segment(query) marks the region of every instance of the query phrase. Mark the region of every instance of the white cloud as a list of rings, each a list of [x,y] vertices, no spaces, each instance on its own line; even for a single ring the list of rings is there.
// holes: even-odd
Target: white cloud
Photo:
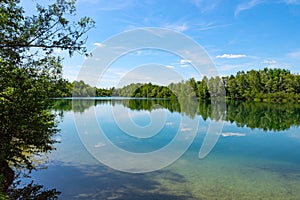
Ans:
[[[264,2],[263,0],[251,0],[245,3],[239,4],[236,9],[234,15],[237,16],[240,12],[251,9],[252,8]]]
[[[242,54],[224,54],[222,55],[217,55],[216,58],[220,58],[233,59],[241,58],[248,57],[246,55]]]
[[[266,59],[261,63],[263,64],[272,65],[277,64],[277,61],[272,59]]]
[[[256,6],[260,4],[267,3],[274,3],[281,4],[294,5],[298,5],[300,4],[300,0],[279,0],[275,1],[267,0],[252,0],[245,2],[238,5],[236,8],[234,15],[236,16],[243,11],[251,9]]]
[[[200,24],[195,25],[199,28],[196,29],[202,31],[209,30],[219,28],[231,26],[233,24],[223,24],[207,23],[204,23]]]
[[[160,55],[158,54],[162,51],[159,50],[147,49],[142,49],[140,50],[136,50],[129,53],[126,55],[137,56],[147,56]]]
[[[95,145],[93,146],[96,148],[98,148],[106,146],[107,145],[101,142],[100,142]]]
[[[191,128],[183,127],[179,129],[181,130],[179,131],[184,132],[191,131],[193,129]]]
[[[96,42],[93,44],[98,47],[102,47],[100,48],[107,46],[105,44]]]
[[[222,133],[221,135],[224,137],[234,137],[232,136],[239,137],[243,137],[247,135],[243,133],[234,133],[230,132],[228,133]]]
[[[164,67],[171,69],[175,67],[171,65],[170,65],[168,65]]]
[[[208,0],[190,0],[190,3],[194,4],[202,13],[205,13],[210,12],[216,9],[220,2],[221,1],[215,0],[214,1]]]
[[[163,25],[163,27],[169,29],[180,32],[183,32],[189,29],[189,26],[185,23],[176,23],[172,24],[167,24]]]
[[[191,60],[189,60],[181,59],[180,62],[181,66],[182,65],[190,64],[191,62]]]

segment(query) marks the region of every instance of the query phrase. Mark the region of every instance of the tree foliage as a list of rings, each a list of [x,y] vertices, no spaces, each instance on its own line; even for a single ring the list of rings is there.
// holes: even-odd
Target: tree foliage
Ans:
[[[202,80],[197,81],[193,78],[186,81],[182,81],[178,83],[172,83],[167,86],[160,86],[149,83],[148,84],[134,83],[124,86],[121,88],[113,88],[107,89],[92,87],[86,84],[82,81],[76,81],[72,83],[66,82],[64,87],[62,83],[57,91],[55,97],[74,96],[113,96],[134,97],[157,98],[180,98],[184,97],[195,98],[199,98],[203,100],[208,100],[212,98],[225,97],[228,99],[237,100],[273,101],[300,101],[300,75],[294,74],[287,70],[283,69],[270,69],[266,68],[262,70],[253,70],[246,72],[241,71],[234,75],[222,77],[209,77],[204,76]]]
[[[137,97],[154,98],[176,98],[176,97],[172,91],[168,88],[164,86],[153,85],[150,83],[146,84],[142,84],[139,88],[138,86],[131,95],[131,97]],[[122,92],[122,89],[121,90]]]
[[[230,76],[226,85],[227,94],[228,98],[233,99],[251,100],[262,101],[300,101],[300,88],[299,90],[300,82],[300,76],[293,74],[288,70],[284,69],[270,69],[266,68],[258,71],[253,70],[246,72],[238,72],[236,76]]]
[[[19,200],[25,199],[44,200],[54,200],[58,199],[58,195],[62,192],[59,192],[55,189],[48,189],[50,190],[44,189],[44,186],[35,184],[32,182],[23,187],[21,187],[15,186],[15,188],[8,191],[9,197],[7,197],[8,199]]]
[[[62,67],[61,63],[62,59],[52,54],[55,48],[68,51],[71,56],[75,51],[84,54],[87,52],[84,46],[86,39],[84,35],[88,30],[94,26],[94,22],[89,18],[85,17],[77,21],[71,20],[75,13],[75,1],[62,0],[58,0],[54,3],[46,7],[36,4],[37,13],[31,16],[26,16],[24,10],[20,5],[20,0],[2,0],[0,3],[0,110],[0,165],[0,179],[1,185],[0,190],[3,192],[7,191],[8,187],[11,183],[11,175],[6,173],[8,167],[27,169],[31,170],[36,167],[32,161],[31,156],[52,150],[54,141],[52,137],[57,131],[54,116],[49,110],[49,98],[55,94],[57,86],[63,83],[67,85],[61,76]],[[61,86],[60,90],[65,88]]]

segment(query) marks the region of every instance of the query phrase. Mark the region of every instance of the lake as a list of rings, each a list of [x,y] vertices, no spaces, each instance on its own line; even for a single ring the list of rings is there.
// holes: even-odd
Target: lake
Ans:
[[[46,169],[36,171],[32,173],[32,178],[38,183],[43,185],[47,188],[54,188],[62,192],[59,199],[168,199],[252,199],[300,199],[300,104],[283,104],[248,102],[228,102],[225,108],[218,108],[217,103],[203,102],[198,102],[191,100],[181,101],[157,99],[101,98],[69,99],[55,100],[53,111],[58,114],[57,118],[61,132],[54,138],[61,143],[56,143],[56,150],[47,155]],[[159,157],[151,157],[147,160],[125,158],[126,163],[116,155],[104,150],[110,143],[104,140],[110,140],[117,149],[122,149],[127,152],[132,152],[136,155],[146,155],[150,152],[156,152],[169,144],[177,142],[176,147]],[[218,140],[206,157],[199,159],[199,152],[212,122],[218,123],[223,126],[222,132],[211,135]],[[166,167],[168,159],[172,159],[174,155],[179,158]],[[107,137],[99,136],[97,126]],[[180,153],[178,149],[185,149],[184,145],[188,145],[185,151]],[[143,173],[136,173],[144,170],[151,172]]]

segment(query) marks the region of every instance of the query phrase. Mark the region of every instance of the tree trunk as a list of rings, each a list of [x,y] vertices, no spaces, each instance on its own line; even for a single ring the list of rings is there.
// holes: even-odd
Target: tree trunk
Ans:
[[[6,192],[7,192],[8,189],[11,184],[12,186],[12,184],[14,180],[15,173],[14,172],[10,167],[6,161],[1,161],[0,166],[0,177],[4,180],[1,180],[0,189],[1,191]]]

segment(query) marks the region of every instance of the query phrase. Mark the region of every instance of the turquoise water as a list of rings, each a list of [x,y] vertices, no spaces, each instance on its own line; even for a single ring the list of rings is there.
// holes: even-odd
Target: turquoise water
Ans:
[[[180,106],[177,102],[167,100],[127,99],[86,99],[73,101],[72,107],[72,100],[56,100],[54,108],[54,112],[58,113],[59,127],[62,132],[55,137],[60,143],[56,144],[57,149],[48,155],[47,169],[33,172],[32,177],[36,182],[43,185],[47,188],[55,188],[62,192],[59,199],[217,199],[300,199],[300,106],[289,104],[248,103],[242,102],[228,102],[223,130],[218,141],[211,152],[203,159],[199,159],[198,155],[209,125],[216,117],[211,111],[212,105],[207,102],[203,102]],[[144,153],[157,150],[170,143],[180,128],[180,120],[185,117],[189,123],[198,122],[197,134],[192,144],[184,154],[170,166],[153,172],[136,174],[117,171],[101,163],[91,155],[82,143],[76,129],[75,120],[76,116],[91,116],[94,112],[99,125],[115,145],[125,150],[138,153]],[[151,116],[155,116],[155,112],[164,114],[165,123],[158,133],[148,138],[137,138],[127,134],[119,126],[111,111],[117,109],[118,118],[125,113],[130,117],[132,122],[144,130],[151,125]],[[147,135],[142,131],[134,134],[142,137]],[[97,140],[94,144],[101,144]]]

